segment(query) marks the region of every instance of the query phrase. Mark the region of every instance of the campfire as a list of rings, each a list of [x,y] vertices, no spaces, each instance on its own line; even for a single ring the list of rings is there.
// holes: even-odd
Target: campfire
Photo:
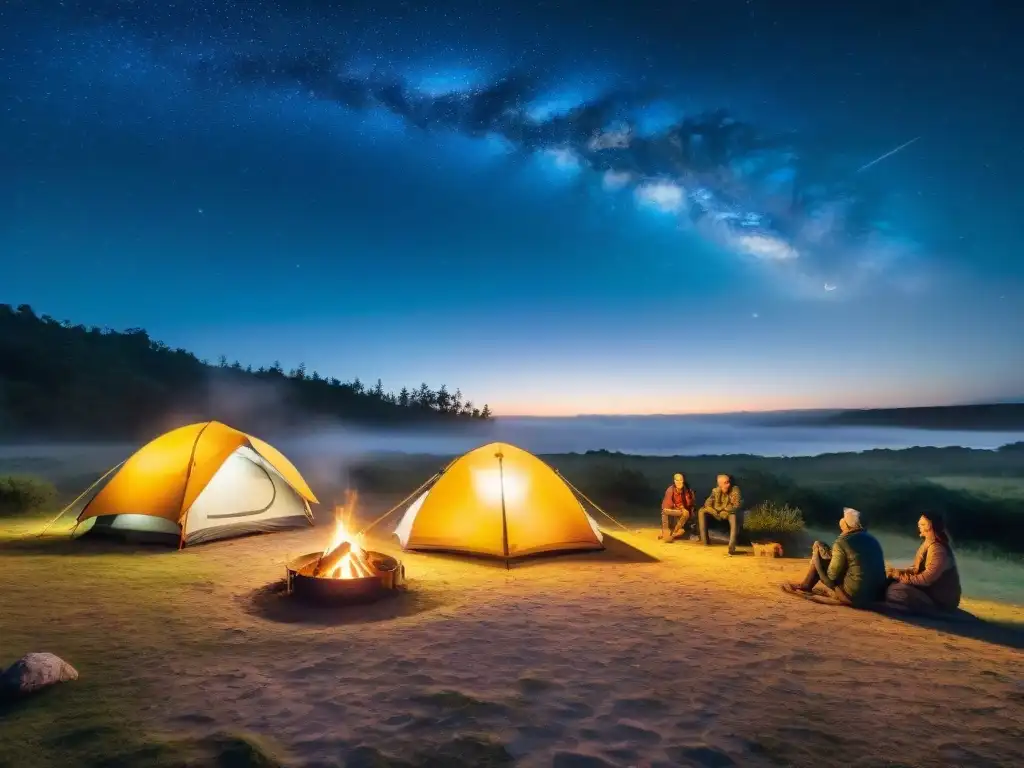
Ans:
[[[375,574],[374,567],[366,551],[359,542],[362,536],[350,533],[348,525],[343,518],[345,507],[337,507],[335,514],[335,530],[331,542],[320,555],[316,561],[303,569],[302,575],[320,578],[343,579],[365,578]]]
[[[335,507],[335,528],[331,539],[324,551],[301,556],[287,564],[288,592],[300,598],[322,603],[354,603],[374,601],[405,586],[404,566],[393,557],[363,548],[361,534],[352,533],[352,518],[357,502],[357,494],[348,492],[345,505]]]

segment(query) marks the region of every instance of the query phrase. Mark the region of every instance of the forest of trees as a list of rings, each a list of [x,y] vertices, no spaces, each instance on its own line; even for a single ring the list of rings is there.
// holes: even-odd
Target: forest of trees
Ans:
[[[0,305],[0,437],[14,439],[25,436],[55,438],[137,438],[193,420],[218,419],[243,429],[284,429],[318,420],[380,425],[478,423],[492,418],[488,406],[477,407],[457,390],[451,393],[445,385],[435,390],[426,384],[394,393],[385,390],[380,380],[368,387],[357,379],[345,382],[307,370],[303,364],[286,373],[278,362],[255,369],[223,356],[213,365],[185,350],[169,348],[139,328],[116,331],[58,321],[46,315],[38,316],[30,306]]]

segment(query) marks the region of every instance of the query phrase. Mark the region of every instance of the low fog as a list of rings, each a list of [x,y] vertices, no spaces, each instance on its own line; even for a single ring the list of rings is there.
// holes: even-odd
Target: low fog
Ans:
[[[847,427],[806,425],[760,414],[677,416],[583,416],[571,418],[510,417],[484,421],[449,419],[439,416],[410,424],[407,420],[390,425],[357,425],[301,410],[294,405],[285,386],[262,380],[239,381],[214,368],[200,395],[168,409],[150,424],[139,424],[134,439],[95,441],[26,436],[0,443],[0,471],[42,474],[59,483],[63,479],[70,484],[90,475],[97,476],[124,460],[144,443],[175,427],[215,419],[272,443],[295,463],[314,487],[335,488],[347,484],[348,470],[376,454],[393,453],[437,456],[439,468],[448,459],[490,441],[504,441],[538,454],[577,453],[600,450],[644,455],[681,456],[740,454],[767,456],[805,456],[839,452],[923,446],[993,449],[1024,439],[1024,433],[971,431],[917,430],[892,427]]]

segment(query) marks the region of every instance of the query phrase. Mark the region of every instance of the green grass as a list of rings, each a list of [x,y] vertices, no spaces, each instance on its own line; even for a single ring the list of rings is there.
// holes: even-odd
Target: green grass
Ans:
[[[0,767],[27,768],[70,765],[101,766],[262,765],[258,762],[217,763],[211,756],[219,747],[207,742],[186,743],[164,734],[148,731],[136,708],[157,692],[148,690],[139,680],[142,669],[193,654],[215,654],[218,642],[213,630],[186,608],[195,586],[211,579],[212,573],[203,560],[176,552],[135,551],[130,547],[91,547],[87,550],[64,534],[36,538],[30,534],[40,529],[44,515],[16,519],[0,519],[0,568],[4,574],[4,603],[0,615],[0,667],[5,667],[27,652],[52,652],[71,663],[81,674],[77,681],[62,683],[24,700],[6,704],[0,719]]]
[[[71,683],[62,684],[20,701],[0,705],[0,768],[38,768],[72,765],[90,768],[176,768],[184,766],[219,768],[282,768],[289,758],[280,748],[259,737],[242,733],[217,733],[209,736],[189,738],[149,731],[131,713],[138,699],[117,694],[115,688],[100,679],[84,679]]]
[[[1005,477],[963,476],[941,476],[926,478],[931,482],[950,490],[965,492],[970,494],[1004,500],[1024,502],[1024,478]]]

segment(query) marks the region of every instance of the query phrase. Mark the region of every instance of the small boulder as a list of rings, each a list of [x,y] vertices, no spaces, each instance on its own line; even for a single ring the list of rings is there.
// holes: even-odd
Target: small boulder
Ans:
[[[0,694],[13,697],[29,694],[56,683],[78,680],[79,675],[76,669],[56,655],[46,652],[41,653],[29,653],[14,663],[0,675]]]

